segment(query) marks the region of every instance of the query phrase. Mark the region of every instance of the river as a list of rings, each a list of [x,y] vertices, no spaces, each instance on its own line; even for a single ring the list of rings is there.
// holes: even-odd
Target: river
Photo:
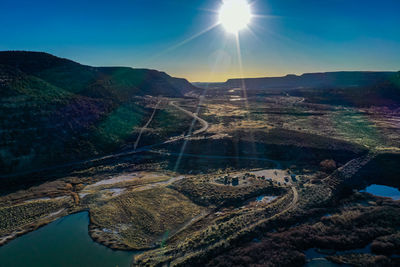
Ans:
[[[88,212],[80,212],[59,219],[37,230],[17,238],[0,248],[0,266],[24,267],[28,266],[33,267],[56,267],[70,266],[123,267],[129,267],[133,257],[134,252],[119,251],[115,251],[108,248],[93,241],[88,234],[88,225],[89,221]]]

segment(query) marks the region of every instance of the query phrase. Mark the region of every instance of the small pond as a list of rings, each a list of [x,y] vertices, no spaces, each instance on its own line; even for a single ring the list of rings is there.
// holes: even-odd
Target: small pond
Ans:
[[[256,199],[257,202],[261,202],[268,203],[276,199],[278,197],[274,196],[270,196],[262,195],[261,196],[257,196]]]
[[[400,200],[400,192],[397,188],[383,185],[372,184],[365,188],[365,190],[360,191],[362,192],[366,192],[372,194],[376,196],[385,197],[389,197],[393,199],[394,200]]]
[[[321,249],[311,248],[305,251],[305,255],[307,259],[307,264],[306,262],[305,267],[317,267],[315,266],[324,267],[331,267],[348,266],[350,265],[342,264],[338,264],[328,261],[325,257],[329,255],[335,255],[333,254],[339,255],[353,253],[365,253],[370,254],[371,252],[370,245],[367,245],[366,247],[358,249],[347,250],[343,251],[337,251],[329,249]]]

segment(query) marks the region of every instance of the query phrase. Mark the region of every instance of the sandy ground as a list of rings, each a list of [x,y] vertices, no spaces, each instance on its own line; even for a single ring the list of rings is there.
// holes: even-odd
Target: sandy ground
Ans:
[[[112,177],[108,179],[102,180],[93,184],[86,186],[83,190],[79,192],[79,197],[82,198],[94,193],[99,192],[106,198],[114,197],[126,192],[128,187],[130,187],[130,191],[141,191],[149,189],[154,187],[161,186],[165,186],[176,181],[181,179],[186,176],[168,176],[162,173],[144,172],[132,172],[134,173],[125,174]]]
[[[111,178],[109,179],[102,180],[93,184],[87,186],[86,189],[88,189],[96,187],[103,185],[109,185],[118,183],[123,182],[130,181],[138,178],[138,173],[131,173],[129,174],[119,175]]]
[[[291,185],[292,180],[290,175],[286,170],[276,169],[267,169],[265,170],[253,171],[249,173],[258,176],[265,176],[266,179],[270,178],[274,181],[279,182],[283,184],[285,183],[285,179],[283,178],[287,177],[289,178],[289,182],[286,183]]]

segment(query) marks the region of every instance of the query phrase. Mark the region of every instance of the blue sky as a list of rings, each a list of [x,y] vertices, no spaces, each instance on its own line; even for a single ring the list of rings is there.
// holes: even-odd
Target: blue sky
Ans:
[[[400,0],[264,0],[250,1],[253,13],[263,15],[252,19],[249,29],[240,32],[240,48],[243,64],[243,70],[239,66],[235,38],[219,26],[187,42],[183,42],[216,23],[218,19],[217,12],[222,1],[196,0],[117,0],[110,1],[46,0],[27,1],[17,0],[2,0],[0,11],[0,50],[29,50],[50,52],[55,55],[72,59],[81,63],[97,66],[109,66],[114,65],[158,69],[175,76],[187,78],[191,81],[223,81],[228,78],[244,76],[249,77],[284,75],[290,73],[300,74],[306,72],[344,70],[400,70]]]

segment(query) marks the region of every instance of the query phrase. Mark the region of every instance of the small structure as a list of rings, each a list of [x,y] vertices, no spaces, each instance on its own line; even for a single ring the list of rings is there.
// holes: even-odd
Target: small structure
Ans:
[[[225,176],[224,179],[224,185],[229,185],[230,184],[229,177],[230,176]]]
[[[239,185],[239,178],[237,177],[233,177],[232,180],[232,186],[236,186]]]

